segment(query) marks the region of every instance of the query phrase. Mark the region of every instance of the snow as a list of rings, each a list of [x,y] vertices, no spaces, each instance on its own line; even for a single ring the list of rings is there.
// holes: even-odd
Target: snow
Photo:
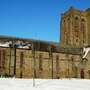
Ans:
[[[20,46],[17,48],[22,48],[29,49],[29,46]]]
[[[83,58],[85,58],[90,50],[90,47],[86,48],[84,48],[83,51],[84,53]]]
[[[84,79],[52,79],[54,80],[50,79],[35,79],[35,87],[33,87],[33,80],[31,79],[22,79],[8,78],[0,78],[0,90],[90,90],[90,80]]]
[[[9,43],[8,42],[3,44],[1,43],[0,42],[0,46],[5,47],[9,47]]]
[[[27,43],[26,44],[25,46],[22,46],[26,43],[17,42],[19,43],[15,43],[18,47],[19,48],[23,48],[30,49],[28,48],[32,45]],[[8,42],[1,42],[0,45],[2,47],[8,47],[10,46],[8,45],[13,43],[10,41]]]

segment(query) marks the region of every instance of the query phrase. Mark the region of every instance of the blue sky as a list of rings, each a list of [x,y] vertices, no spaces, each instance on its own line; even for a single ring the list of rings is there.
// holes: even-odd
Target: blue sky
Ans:
[[[60,28],[60,23],[61,13],[65,12],[66,11],[72,6],[76,8],[82,10],[86,10],[84,9],[90,8],[90,0],[0,0],[0,35],[4,35],[20,37],[25,38],[39,39],[41,40],[50,41],[59,42]]]

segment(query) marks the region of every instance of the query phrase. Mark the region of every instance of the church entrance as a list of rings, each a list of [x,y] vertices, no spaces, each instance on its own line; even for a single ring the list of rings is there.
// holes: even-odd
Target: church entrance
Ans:
[[[81,78],[84,79],[84,69],[81,69],[80,74]]]

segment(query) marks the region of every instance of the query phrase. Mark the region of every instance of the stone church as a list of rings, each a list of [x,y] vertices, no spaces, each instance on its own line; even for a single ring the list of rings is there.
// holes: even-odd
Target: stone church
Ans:
[[[30,39],[20,38],[5,36],[0,36],[0,76],[5,77],[27,78],[38,78],[45,79],[43,78],[50,79],[69,78],[90,78],[90,36],[90,30],[89,32],[90,26],[90,9],[83,11],[78,10],[72,7],[68,10],[68,11],[62,14],[61,13],[60,31],[60,43],[42,41],[38,40],[34,40]]]

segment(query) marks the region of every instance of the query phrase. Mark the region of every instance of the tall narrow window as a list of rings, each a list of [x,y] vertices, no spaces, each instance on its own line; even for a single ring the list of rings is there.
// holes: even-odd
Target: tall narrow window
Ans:
[[[75,25],[74,23],[75,28],[78,28],[79,24],[79,20],[78,17],[75,17]]]
[[[70,29],[71,24],[70,26],[71,22],[71,19],[69,17],[67,20],[66,26],[67,24],[67,30],[66,37],[67,35],[66,39],[66,43],[67,45],[70,44],[70,34],[71,30],[70,32],[71,27]]]
[[[1,49],[0,51],[0,69],[1,67]]]
[[[74,23],[75,21],[74,26],[75,38],[75,42],[76,44],[79,43],[79,18],[77,17],[75,17],[75,19]]]
[[[85,37],[86,39],[85,30],[85,20],[83,18],[81,21],[81,29],[82,35],[83,45],[85,42]]]
[[[2,67],[4,70],[5,66],[5,50],[2,50]]]
[[[23,70],[23,65],[24,57],[24,53],[22,51],[20,54],[20,78],[22,78]]]
[[[67,33],[66,26],[66,22],[67,21],[63,20],[62,28],[63,26],[62,30],[63,29],[62,39],[62,43],[65,44],[66,44],[67,39],[66,41],[67,37]]]
[[[43,70],[42,65],[42,54],[40,52],[39,59],[39,70],[42,71]]]
[[[57,75],[59,72],[59,57],[60,56],[56,55],[56,71]],[[59,78],[58,76],[56,77]]]
[[[65,42],[65,20],[62,20],[62,24],[61,25],[62,29],[61,34],[61,41],[63,45]]]
[[[1,50],[0,53],[0,68],[4,69],[5,67],[5,50]]]

